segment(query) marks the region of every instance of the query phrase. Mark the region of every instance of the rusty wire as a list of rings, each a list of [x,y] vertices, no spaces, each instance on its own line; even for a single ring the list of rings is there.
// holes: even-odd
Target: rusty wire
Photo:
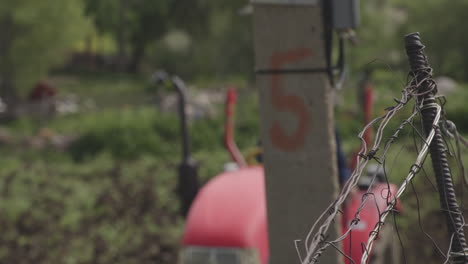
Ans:
[[[381,166],[385,161],[385,156],[391,145],[398,137],[401,130],[408,124],[414,127],[411,122],[416,116],[420,114],[421,108],[423,102],[415,102],[412,114],[406,119],[401,124],[398,128],[386,142],[382,153],[380,157],[376,156],[382,143],[385,128],[393,117],[410,102],[410,100],[422,94],[416,92],[419,84],[428,81],[424,78],[418,81],[418,75],[411,75],[412,79],[402,92],[401,99],[395,99],[397,104],[386,109],[386,113],[368,123],[358,135],[358,137],[361,141],[361,149],[357,159],[355,169],[348,180],[343,187],[337,199],[326,208],[312,226],[305,239],[304,244],[306,253],[305,258],[299,257],[302,264],[308,264],[317,262],[323,252],[330,246],[338,248],[335,244],[344,240],[356,226],[360,219],[360,211],[362,210],[370,195],[372,195],[371,190],[375,177],[363,197],[362,202],[353,219],[349,227],[342,235],[335,239],[329,240],[327,234],[329,229],[351,191],[357,184],[366,166],[370,160],[376,160]],[[437,129],[442,112],[442,107],[437,104],[432,104],[425,107],[433,107],[437,109],[437,114],[432,130],[427,138],[418,133],[423,142],[422,148],[418,153],[417,159],[411,167],[408,175],[398,190],[396,194],[391,194],[388,187],[387,202],[387,208],[382,212],[379,211],[379,220],[374,229],[370,234],[366,245],[363,245],[363,255],[361,260],[361,264],[366,263],[372,248],[375,239],[379,233],[380,229],[389,213],[393,212],[397,199],[401,196],[416,174],[421,170],[427,154],[428,148]],[[372,145],[368,147],[363,137],[366,131],[377,124],[376,136]],[[339,252],[354,263],[350,257],[340,250]],[[457,134],[458,142],[463,142]],[[449,258],[449,255],[443,256]],[[434,85],[433,89],[437,89]]]

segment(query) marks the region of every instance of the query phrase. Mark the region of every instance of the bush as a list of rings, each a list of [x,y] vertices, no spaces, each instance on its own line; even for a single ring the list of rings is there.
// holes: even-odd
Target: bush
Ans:
[[[463,133],[468,133],[468,109],[466,106],[466,99],[468,96],[468,92],[465,86],[460,86],[462,87],[458,87],[458,90],[447,96],[447,102],[446,107],[447,118],[453,121],[456,125],[458,130]]]
[[[70,150],[72,156],[78,160],[83,160],[94,156],[103,152],[108,152],[113,156],[120,159],[134,159],[146,154],[168,158],[178,152],[178,124],[176,116],[159,114],[152,109],[141,109],[133,110],[130,109],[122,111],[105,111],[89,118],[85,124],[86,127],[84,132],[72,146]]]
[[[58,134],[77,135],[78,139],[71,147],[69,152],[60,153],[51,151],[1,147],[0,172],[0,228],[4,231],[0,239],[0,263],[94,263],[98,264],[117,263],[143,263],[174,264],[176,260],[182,224],[179,214],[179,202],[174,190],[177,183],[176,175],[180,152],[179,120],[176,115],[159,113],[152,107],[141,107],[109,110],[59,117],[49,122],[48,126]],[[201,181],[205,182],[223,170],[223,164],[230,159],[222,143],[224,119],[221,113],[217,117],[196,120],[189,124],[194,158],[200,165],[199,173]],[[236,136],[241,148],[249,147],[258,140],[258,117],[256,96],[239,97]],[[36,122],[28,119],[20,119],[11,125],[15,135],[35,135],[38,128]]]
[[[0,226],[4,231],[0,239],[0,263],[159,263],[175,264],[181,224],[178,214],[178,204],[174,195],[175,183],[174,173],[151,158],[145,157],[136,162],[117,162],[104,155],[83,166],[68,162],[55,164],[45,161],[37,160],[33,162],[22,160],[2,159],[1,164],[0,183],[2,187],[0,193],[2,214],[0,218]]]
[[[174,159],[181,151],[181,145],[179,119],[175,114],[169,114],[161,113],[150,107],[119,110],[108,110],[92,115],[77,116],[52,123],[53,128],[64,133],[80,133],[79,139],[71,146],[70,153],[74,159],[82,161],[104,152],[110,153],[113,157],[126,160],[135,159],[142,155],[150,155],[164,159]],[[205,151],[224,151],[223,135],[224,131],[224,117],[220,114],[214,118],[207,118],[195,120],[190,123],[189,128],[191,147],[194,152]],[[235,132],[239,146],[243,149],[253,146],[258,140],[259,128],[258,105],[255,96],[246,96],[238,108]]]

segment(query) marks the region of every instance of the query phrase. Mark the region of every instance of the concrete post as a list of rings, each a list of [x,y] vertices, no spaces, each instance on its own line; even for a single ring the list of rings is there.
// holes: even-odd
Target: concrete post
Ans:
[[[262,129],[261,134],[264,151],[269,229],[270,253],[270,264],[285,264],[300,263],[294,244],[294,240],[303,239],[316,219],[335,198],[338,182],[336,163],[336,151],[333,118],[333,106],[328,78],[326,72],[302,73],[272,73],[267,71],[283,69],[326,68],[322,7],[313,0],[256,0],[254,4],[254,28],[256,69],[264,71],[256,79],[260,94]],[[320,263],[337,263],[340,258],[335,251],[329,250],[320,258]]]

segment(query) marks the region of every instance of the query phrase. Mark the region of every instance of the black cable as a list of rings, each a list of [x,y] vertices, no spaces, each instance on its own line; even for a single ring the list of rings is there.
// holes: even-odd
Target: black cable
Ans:
[[[404,245],[400,234],[397,221],[395,212],[393,210],[392,215],[393,217],[395,230],[402,250],[402,256],[405,264],[407,263],[407,258]]]
[[[323,27],[324,45],[326,65],[326,71],[332,87],[335,85],[333,76],[332,57],[333,32],[332,23],[332,1],[323,0],[322,2],[323,10],[322,18],[323,20]]]
[[[440,255],[445,258],[446,258],[445,254],[444,253],[433,237],[428,233],[425,230],[422,224],[422,219],[420,209],[420,200],[413,182],[413,179],[410,183],[414,194],[416,199],[417,208],[418,216],[418,222],[420,229],[427,238],[431,241],[433,245],[437,250]]]

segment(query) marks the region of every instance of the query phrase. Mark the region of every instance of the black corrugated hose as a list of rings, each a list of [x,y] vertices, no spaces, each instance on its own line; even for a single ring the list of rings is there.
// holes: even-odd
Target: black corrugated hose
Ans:
[[[453,238],[451,253],[451,258],[454,263],[468,263],[468,256],[465,254],[467,246],[463,228],[463,219],[462,214],[457,202],[451,174],[447,159],[446,148],[441,133],[440,129],[436,127],[436,133],[430,145],[430,153],[436,178],[441,207],[445,215],[447,223],[450,238]],[[436,101],[435,96],[437,92],[436,84],[432,79],[432,70],[424,53],[425,46],[421,42],[419,33],[415,33],[405,36],[406,51],[408,56],[413,80],[411,85],[417,85],[417,101],[423,104],[421,112],[424,129],[427,137],[433,128],[433,123],[437,113]]]

